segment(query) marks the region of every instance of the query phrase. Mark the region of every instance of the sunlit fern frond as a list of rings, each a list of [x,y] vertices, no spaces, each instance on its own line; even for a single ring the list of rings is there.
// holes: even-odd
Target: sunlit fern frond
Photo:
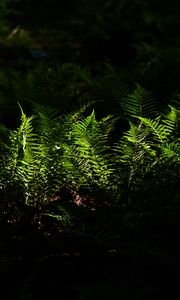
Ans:
[[[78,122],[75,123],[73,127],[72,133],[73,143],[76,146],[81,148],[83,152],[86,149],[90,149],[87,151],[91,151],[93,150],[97,152],[95,153],[99,153],[103,152],[106,147],[105,142],[106,137],[106,133],[105,131],[103,136],[102,132],[106,130],[105,129],[106,125],[102,126],[103,121],[99,122],[96,120],[94,110],[91,115]]]
[[[169,105],[170,110],[164,118],[163,123],[169,131],[169,135],[175,135],[176,137],[180,135],[180,110],[177,109],[172,106]]]
[[[120,155],[119,158],[120,161],[129,163],[130,165],[133,156],[135,160],[139,160],[146,154],[151,156],[155,156],[155,150],[150,146],[152,146],[152,142],[149,138],[150,131],[148,129],[144,128],[140,128],[136,125],[131,122],[129,122],[130,126],[130,129],[126,132],[125,132],[123,136],[114,146],[114,150]]]
[[[130,128],[126,133],[125,131],[124,137],[126,140],[134,144],[137,143],[138,139],[137,141],[138,131],[139,131],[137,126],[135,125],[131,122],[129,122],[130,126]]]
[[[22,146],[23,151],[25,151],[26,148],[31,148],[35,150],[36,148],[37,142],[37,138],[38,140],[37,134],[34,133],[33,125],[32,122],[35,117],[34,115],[27,117],[25,113],[23,111],[21,107],[21,124],[17,131],[17,138],[18,138],[20,143]]]
[[[99,180],[99,182],[105,183],[109,174],[107,163],[107,150],[108,146],[106,144],[106,133],[105,136],[102,133],[102,127],[104,131],[104,127],[100,125],[99,127],[99,122],[96,120],[94,110],[91,115],[78,122],[74,124],[72,134],[72,142],[74,149],[74,155],[75,163],[82,172],[82,176],[86,177],[90,180]]]
[[[7,162],[7,166],[13,175],[14,177],[17,172],[17,169],[20,164],[20,162],[23,158],[25,154],[25,153],[28,148],[35,152],[38,151],[37,144],[37,136],[33,131],[32,121],[34,118],[34,116],[27,117],[24,113],[21,107],[20,106],[21,112],[21,123],[19,127],[15,130],[10,131],[8,147],[9,149],[9,157]]]
[[[121,100],[122,107],[126,117],[130,117],[134,115],[136,116],[145,117],[150,117],[155,115],[159,109],[159,105],[156,98],[153,94],[153,93],[143,88],[138,84],[136,84],[136,88],[134,92],[123,98]]]
[[[30,160],[31,162],[31,157],[39,155],[39,139],[38,134],[34,133],[33,125],[33,121],[35,117],[34,115],[27,117],[25,113],[23,111],[21,107],[20,106],[21,112],[21,123],[18,129],[14,131],[11,132],[12,141],[12,145],[16,140],[17,142],[17,148],[16,148],[19,152],[16,153],[17,157],[17,160],[19,160],[19,162],[27,163],[27,165]]]
[[[167,162],[169,161],[176,162],[180,164],[180,139],[178,139],[178,140],[170,142],[171,143],[165,143],[161,148],[162,152],[161,156],[161,160],[163,160]]]
[[[173,134],[171,133],[175,132],[177,124],[177,111],[174,107],[170,106],[169,106],[171,110],[165,117],[164,121],[163,119],[163,125],[164,123],[166,127],[169,132],[169,134]]]
[[[151,119],[143,117],[139,117],[139,116],[137,117],[142,123],[143,124],[150,129],[155,139],[156,140],[162,143],[168,140],[170,132],[168,127],[160,122],[160,117],[159,117],[155,119]]]

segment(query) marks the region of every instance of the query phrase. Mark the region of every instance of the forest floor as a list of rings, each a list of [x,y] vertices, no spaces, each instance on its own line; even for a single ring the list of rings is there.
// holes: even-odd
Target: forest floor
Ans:
[[[168,225],[163,228],[156,227],[155,224],[144,224],[144,228],[137,233],[135,230],[125,231],[109,240],[99,240],[90,236],[79,234],[66,230],[59,231],[54,228],[38,229],[32,226],[22,228],[13,224],[1,224],[0,235],[0,244],[1,253],[0,257],[1,287],[1,293],[5,295],[4,299],[39,299],[78,299],[82,300],[115,299],[159,299],[168,295],[169,299],[179,299],[179,289],[180,265],[176,232]]]

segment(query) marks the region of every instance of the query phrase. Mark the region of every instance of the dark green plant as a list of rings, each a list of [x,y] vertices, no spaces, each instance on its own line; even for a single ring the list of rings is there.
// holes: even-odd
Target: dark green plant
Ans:
[[[164,196],[168,202],[168,194],[163,196],[162,190],[166,190],[169,182],[171,183],[171,191],[175,191],[174,199],[178,197],[179,159],[179,110],[171,106],[168,113],[157,116],[157,110],[158,106],[152,94],[138,85],[135,91],[127,96],[120,98],[119,102],[122,106],[123,118],[129,121],[130,129],[126,131],[115,141],[111,136],[116,125],[117,117],[109,116],[96,120],[94,109],[89,115],[89,111],[93,103],[84,105],[72,113],[59,115],[58,111],[52,108],[33,103],[34,107],[34,114],[28,117],[21,108],[21,123],[17,129],[10,130],[1,125],[1,133],[2,138],[0,146],[1,172],[1,179],[0,183],[2,203],[6,206],[17,207],[20,202],[40,208],[50,201],[53,194],[57,192],[64,186],[76,192],[84,188],[102,203],[120,206],[136,206],[140,208],[146,203],[161,203]],[[157,192],[160,201],[155,201]]]
[[[179,111],[171,106],[171,111],[166,116],[153,119],[137,116],[136,118],[140,122],[134,124],[130,121],[130,128],[116,144],[114,148],[115,152],[115,161],[123,173],[119,172],[118,180],[126,186],[125,192],[126,192],[127,199],[129,205],[137,205],[135,204],[143,205],[144,201],[149,201],[155,205],[164,199],[164,203],[168,200],[172,191],[177,192],[177,188],[179,173],[179,152],[180,148],[179,141]],[[166,193],[168,189],[170,193]],[[154,204],[153,199],[156,201]]]
[[[6,124],[10,128],[17,128],[19,112],[17,105],[17,101],[20,101],[24,109],[30,114],[32,113],[32,108],[31,101],[48,106],[51,101],[51,106],[57,109],[60,114],[70,113],[74,109],[79,106],[89,102],[89,99],[96,99],[92,86],[93,85],[90,72],[87,68],[83,68],[76,64],[66,63],[58,66],[50,63],[48,64],[34,61],[27,61],[23,63],[23,68],[16,70],[6,66],[5,68],[0,71],[0,102],[1,108],[0,117],[0,121]],[[14,60],[18,61],[18,58]]]
[[[55,110],[48,107],[44,107],[36,105],[36,113],[28,118],[21,109],[21,123],[18,129],[9,131],[9,138],[2,143],[1,160],[3,164],[1,171],[1,189],[3,193],[5,202],[14,201],[20,202],[39,207],[48,202],[53,193],[57,191],[64,185],[77,190],[82,186],[90,188],[94,186],[98,186],[105,189],[109,189],[109,181],[110,171],[108,168],[108,147],[106,144],[106,140],[113,121],[112,117],[103,119],[99,121],[96,120],[94,112],[89,116],[85,117],[83,115],[86,107],[83,107],[76,112],[68,115],[56,116]],[[2,133],[6,130],[2,127]],[[8,195],[10,192],[10,199]],[[15,194],[16,199],[13,198]]]

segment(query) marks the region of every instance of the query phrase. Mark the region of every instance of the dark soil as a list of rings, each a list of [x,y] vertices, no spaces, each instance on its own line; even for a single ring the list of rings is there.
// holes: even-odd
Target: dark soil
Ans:
[[[178,256],[178,246],[175,241],[175,232],[172,238],[171,231],[167,232],[167,241],[165,237],[163,229],[154,225],[155,228],[149,224],[144,224],[144,228],[138,234],[133,231],[124,230],[121,235],[108,240],[98,239],[91,236],[74,233],[68,230],[56,231],[51,228],[39,229],[32,225],[23,228],[17,225],[11,224],[1,224],[0,238],[1,248],[1,256],[0,260],[1,272],[1,293],[5,295],[3,299],[38,299],[78,299],[82,300],[115,299],[159,299],[164,298],[167,294],[169,299],[179,299],[179,287],[180,264]],[[171,241],[171,246],[167,244]]]

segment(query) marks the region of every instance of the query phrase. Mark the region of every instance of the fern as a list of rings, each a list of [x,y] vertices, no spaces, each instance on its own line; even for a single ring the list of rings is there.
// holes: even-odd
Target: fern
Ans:
[[[69,132],[72,125],[72,115],[57,117],[55,116],[54,111],[49,107],[47,111],[41,106],[37,112],[39,117],[36,124],[37,124],[36,129],[39,135],[40,139],[40,156],[42,161],[42,165],[44,169],[46,175],[48,190],[49,195],[59,189],[63,182],[67,180],[68,174],[70,172],[73,174],[73,166],[70,161],[69,154],[70,154],[68,145],[69,141]],[[72,179],[73,181],[73,175]]]
[[[180,161],[180,140],[177,140],[169,143],[165,143],[162,148],[162,151],[161,160],[163,160],[167,163],[169,162],[173,162],[174,164],[175,160],[178,164]]]
[[[168,127],[160,123],[160,118],[158,117],[157,119],[153,120],[151,120],[147,118],[137,117],[140,121],[150,129],[154,136],[158,141],[163,142],[167,140],[169,136],[170,132]]]
[[[21,125],[15,130],[8,131],[2,126],[1,133],[4,140],[1,144],[1,191],[16,190],[16,195],[24,202],[37,206],[41,205],[50,198],[53,193],[58,191],[64,184],[76,190],[82,187],[87,187],[92,191],[95,187],[113,195],[121,194],[120,198],[125,200],[130,203],[138,195],[139,200],[142,198],[141,191],[145,191],[148,186],[148,178],[151,177],[160,184],[158,177],[160,173],[163,183],[167,181],[168,171],[163,173],[163,169],[166,165],[174,167],[175,173],[171,172],[171,183],[178,173],[177,169],[179,165],[179,134],[177,130],[177,125],[179,121],[179,111],[171,106],[167,116],[159,116],[154,119],[140,116],[133,117],[140,122],[129,122],[129,129],[111,146],[112,141],[110,138],[117,117],[109,116],[97,120],[94,110],[88,116],[85,107],[67,115],[58,115],[56,111],[48,106],[47,108],[38,105],[35,109],[35,113],[31,116],[26,116],[21,107]],[[10,197],[14,197],[12,192]]]
[[[122,107],[124,112],[127,117],[134,115],[142,117],[149,117],[155,115],[159,109],[159,106],[157,101],[154,95],[150,92],[143,88],[138,84],[136,84],[136,88],[134,92],[126,97],[122,98],[121,101]]]
[[[174,107],[169,105],[170,110],[165,117],[164,121],[163,119],[163,125],[164,123],[167,129],[168,131],[169,129],[169,134],[172,135],[174,134],[175,136],[179,135],[180,131],[180,110],[179,110]]]
[[[92,114],[83,120],[74,124],[72,134],[73,141],[75,154],[75,162],[82,172],[82,176],[86,177],[89,182],[94,182],[103,186],[107,185],[108,181],[109,172],[107,165],[107,161],[105,157],[105,153],[107,152],[107,146],[105,142],[106,138],[106,134],[105,132],[102,134],[106,126],[102,126],[103,122],[102,120],[100,124],[96,120],[94,110]]]
[[[158,177],[160,175],[163,182],[167,182],[168,172],[172,175],[171,183],[176,181],[176,177],[173,177],[173,171],[169,172],[172,165],[175,171],[179,163],[179,155],[180,151],[178,134],[175,135],[177,122],[177,111],[171,106],[171,110],[163,119],[159,117],[155,119],[151,119],[139,116],[135,117],[141,121],[139,126],[130,122],[130,129],[124,133],[123,137],[114,145],[113,149],[115,153],[114,160],[114,170],[122,184],[126,184],[127,188],[127,194],[128,202],[131,203],[132,199],[137,197],[136,193],[139,191],[138,197],[140,198],[140,191],[144,182],[143,190],[148,184],[145,179],[150,176],[152,177],[151,181],[157,180],[153,187],[162,185]],[[123,175],[117,173],[117,168],[124,172]],[[168,165],[169,171],[163,173],[163,168],[167,168]],[[174,172],[174,176],[177,176],[177,172]]]

